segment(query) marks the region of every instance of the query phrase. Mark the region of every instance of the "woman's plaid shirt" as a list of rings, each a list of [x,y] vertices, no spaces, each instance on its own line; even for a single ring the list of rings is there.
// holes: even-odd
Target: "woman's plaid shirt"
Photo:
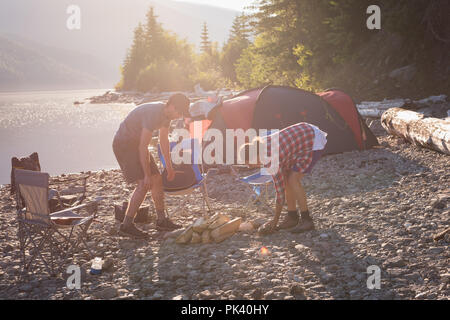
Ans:
[[[283,205],[285,201],[285,185],[289,172],[296,166],[302,173],[308,168],[312,161],[313,148],[315,135],[313,128],[307,123],[302,122],[283,129],[273,134],[266,137],[267,145],[267,154],[270,159],[271,155],[272,141],[278,134],[279,142],[279,164],[278,171],[272,175],[277,197],[277,203]],[[270,167],[271,163],[270,161],[269,163],[265,165],[266,168]]]

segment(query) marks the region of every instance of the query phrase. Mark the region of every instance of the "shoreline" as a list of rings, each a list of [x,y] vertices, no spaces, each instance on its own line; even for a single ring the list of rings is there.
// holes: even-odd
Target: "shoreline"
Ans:
[[[359,103],[354,103],[362,117],[368,119],[379,119],[384,111],[390,108],[396,107],[403,108],[407,110],[413,110],[423,114],[427,117],[434,117],[442,119],[446,118],[450,118],[450,101],[447,95],[443,94],[438,96],[432,96],[417,100],[413,100],[408,98],[377,101],[362,101]],[[176,92],[147,93],[118,91],[120,92],[109,90],[102,95],[90,97],[86,99],[91,104],[133,103],[137,105],[149,102],[164,101],[168,100],[171,94]],[[214,91],[205,91],[201,88],[197,87],[195,92],[182,92],[193,102],[218,95],[226,99],[230,98],[239,93],[238,91],[233,91],[226,89],[222,89]],[[74,104],[83,104],[84,102],[75,101]]]
[[[122,91],[108,90],[103,95],[91,97],[87,99],[92,104],[126,103],[131,103],[140,104],[148,102],[161,101],[168,100],[171,95],[178,92],[185,94],[192,102],[202,99],[206,99],[217,94],[225,98],[229,98],[238,93],[238,91],[234,91],[227,89],[219,89],[212,91],[206,91],[197,85],[194,92],[179,91],[169,92],[159,92],[155,93],[149,92],[144,93],[135,91]]]

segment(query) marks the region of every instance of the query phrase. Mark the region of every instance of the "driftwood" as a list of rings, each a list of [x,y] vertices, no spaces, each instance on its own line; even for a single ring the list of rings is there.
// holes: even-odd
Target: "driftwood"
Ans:
[[[431,96],[422,100],[414,101],[410,99],[398,99],[378,101],[364,101],[356,105],[357,108],[361,116],[365,118],[380,118],[385,111],[392,108],[402,108],[410,110],[414,110],[431,106],[438,104],[446,103],[447,97],[446,95],[441,95],[439,96]]]
[[[435,235],[433,239],[435,240],[433,241],[438,241],[444,238],[446,234],[450,234],[450,227],[441,232]]]
[[[381,123],[385,130],[390,134],[402,137],[407,140],[418,145],[432,149],[446,154],[450,154],[450,121],[436,118],[425,118],[422,114],[412,111],[406,110],[399,108],[392,108],[383,113],[381,120]]]
[[[406,102],[402,99],[397,99],[395,100],[386,100],[378,102],[362,102],[357,105],[357,109],[362,117],[380,118],[383,113],[387,110],[391,108],[396,108],[396,107],[400,108],[405,106]]]

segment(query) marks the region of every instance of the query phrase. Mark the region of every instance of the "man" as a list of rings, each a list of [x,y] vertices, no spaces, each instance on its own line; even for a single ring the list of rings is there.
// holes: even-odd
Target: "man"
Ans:
[[[268,234],[278,229],[289,229],[293,228],[290,232],[299,233],[314,229],[314,224],[308,209],[306,194],[300,181],[305,173],[309,173],[321,155],[326,144],[326,133],[313,125],[304,122],[295,124],[265,138],[257,138],[249,144],[244,144],[240,151],[244,153],[246,163],[250,163],[250,149],[253,144],[264,144],[267,149],[267,156],[271,157],[272,144],[277,140],[279,144],[278,155],[273,155],[278,157],[278,170],[272,174],[273,179],[276,192],[276,202],[275,215],[272,221],[266,223],[258,230],[262,234]],[[288,209],[288,214],[278,227],[279,218],[285,201],[286,198]],[[300,208],[301,220],[296,208],[296,202],[298,202]],[[259,156],[256,160],[257,165],[261,163]],[[271,161],[265,166],[270,167]]]
[[[149,189],[155,205],[157,216],[156,226],[157,230],[171,231],[181,227],[168,219],[165,214],[164,197],[162,178],[153,158],[148,149],[154,131],[159,129],[159,140],[166,165],[168,180],[172,181],[175,175],[170,155],[168,138],[170,121],[183,117],[189,117],[189,100],[185,95],[178,93],[171,96],[166,104],[160,102],[143,104],[133,109],[121,124],[115,135],[113,143],[113,150],[127,183],[138,183],[132,195],[125,213],[125,217],[120,227],[120,233],[134,237],[143,238],[148,235],[136,227],[133,222],[135,216]]]

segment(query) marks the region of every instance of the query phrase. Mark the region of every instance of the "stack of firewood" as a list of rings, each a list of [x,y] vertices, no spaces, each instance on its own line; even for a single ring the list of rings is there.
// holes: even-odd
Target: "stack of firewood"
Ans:
[[[199,218],[191,225],[182,231],[176,238],[175,242],[179,244],[189,244],[187,243],[196,244],[201,243],[205,244],[210,243],[219,243],[232,236],[238,231],[242,221],[242,218],[231,219],[228,216],[218,213],[210,217],[203,217]]]

